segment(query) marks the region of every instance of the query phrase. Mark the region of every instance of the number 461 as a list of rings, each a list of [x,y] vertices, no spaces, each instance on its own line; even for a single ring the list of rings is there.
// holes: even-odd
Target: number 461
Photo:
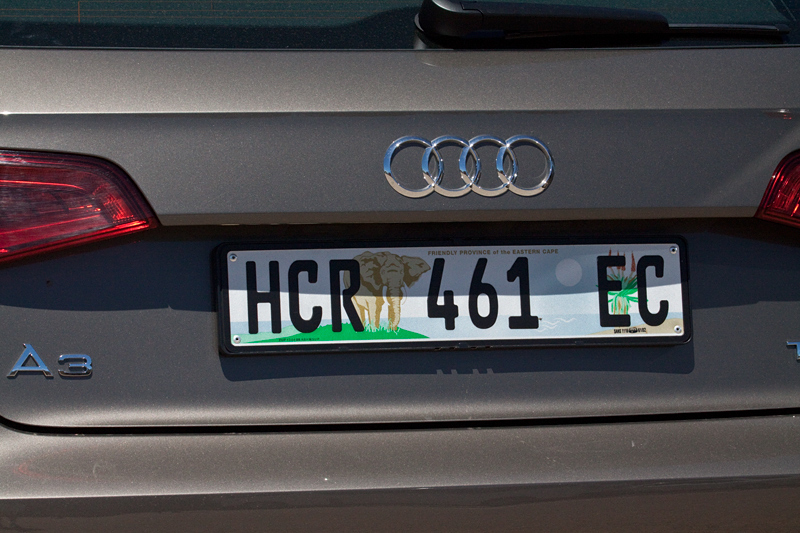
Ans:
[[[476,263],[469,289],[469,315],[474,326],[481,329],[491,328],[496,322],[498,315],[498,297],[496,288],[482,279],[488,262],[487,258],[480,258]],[[537,329],[539,325],[539,318],[531,314],[530,303],[530,288],[528,258],[519,256],[507,272],[507,281],[512,282],[519,279],[520,309],[520,315],[508,317],[509,329]],[[452,290],[445,290],[443,294],[444,303],[439,305],[438,301],[445,261],[442,257],[434,260],[427,301],[427,313],[429,318],[444,318],[446,330],[455,330],[455,318],[459,316],[458,306],[454,302],[454,294]],[[485,315],[480,315],[478,308],[478,299],[480,295],[486,295],[489,300],[489,312]]]

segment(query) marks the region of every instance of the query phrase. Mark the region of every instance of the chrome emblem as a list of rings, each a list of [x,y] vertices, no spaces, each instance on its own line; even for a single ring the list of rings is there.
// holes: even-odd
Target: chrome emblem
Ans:
[[[93,371],[92,360],[88,355],[82,354],[65,354],[59,356],[58,363],[67,365],[67,370],[59,370],[58,372],[60,376],[64,378],[81,377],[90,377]]]
[[[455,198],[474,192],[479,195],[487,197],[500,196],[508,190],[520,196],[530,197],[540,194],[551,184],[554,170],[553,158],[546,146],[536,138],[522,135],[513,136],[505,140],[489,135],[481,135],[468,140],[453,136],[440,136],[431,141],[420,137],[408,136],[398,139],[391,144],[384,157],[384,171],[386,179],[395,191],[409,198],[422,198],[434,192],[446,197]],[[423,148],[421,167],[426,185],[418,189],[411,189],[401,185],[393,175],[392,162],[396,154],[408,147],[416,147]],[[517,158],[513,148],[521,145],[530,145],[542,152],[546,160],[545,169],[538,184],[529,188],[522,187],[515,184],[519,174]],[[459,159],[459,172],[464,184],[457,188],[446,188],[441,183],[444,173],[444,161],[438,149],[446,146],[458,146],[462,148]],[[482,165],[476,149],[487,145],[497,146],[498,150],[495,165],[501,185],[491,188],[484,188],[480,184]],[[510,172],[506,171],[504,163],[507,156],[511,162]],[[431,171],[431,158],[436,160],[436,171],[434,175]],[[470,171],[467,165],[470,158],[474,161],[474,168]]]
[[[791,348],[793,347],[796,351],[797,360],[800,361],[800,341],[787,341],[787,347]]]
[[[12,369],[7,375],[8,378],[15,378],[20,373],[41,373],[44,377],[53,378],[53,374],[33,347],[32,345],[25,343],[23,351]],[[85,354],[65,354],[58,357],[58,365],[66,365],[66,370],[59,369],[58,374],[63,378],[88,378],[93,374],[92,358]]]
[[[9,378],[15,378],[18,373],[42,373],[45,377],[52,378],[53,375],[34,348],[30,345],[24,343],[24,349],[14,366],[7,376]],[[30,359],[34,363],[31,365],[25,365]]]

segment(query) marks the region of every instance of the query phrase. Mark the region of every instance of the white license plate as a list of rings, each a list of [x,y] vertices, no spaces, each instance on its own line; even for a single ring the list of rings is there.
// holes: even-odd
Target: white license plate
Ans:
[[[268,249],[267,245],[225,245],[220,248],[220,329],[222,351],[229,354],[289,351],[336,351],[358,349],[464,348],[548,344],[677,344],[690,339],[684,251],[682,240],[661,243],[569,244],[442,245],[402,246],[373,245],[343,248],[300,248]]]

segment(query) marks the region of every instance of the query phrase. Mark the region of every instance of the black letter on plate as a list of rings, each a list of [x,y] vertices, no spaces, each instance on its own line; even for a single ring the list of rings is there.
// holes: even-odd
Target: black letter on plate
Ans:
[[[507,280],[512,283],[515,279],[519,279],[520,289],[520,303],[521,311],[520,316],[510,316],[508,319],[509,325],[509,329],[537,329],[539,326],[539,320],[538,316],[531,315],[530,300],[530,288],[529,275],[528,258],[524,257],[518,257],[507,272]]]
[[[248,313],[249,333],[254,334],[259,332],[258,320],[258,303],[266,303],[270,304],[271,312],[272,333],[281,333],[280,291],[279,284],[279,265],[277,261],[269,261],[269,280],[270,290],[267,292],[259,292],[257,289],[256,262],[251,261],[246,262],[246,279],[247,291]]]
[[[352,301],[352,297],[360,288],[360,266],[358,261],[354,260],[330,260],[330,287],[332,322],[332,330],[335,332],[342,332],[342,327],[341,306],[343,306],[354,330],[358,332],[364,331],[364,327],[360,319]],[[348,289],[341,291],[340,278],[339,273],[342,271],[349,271],[350,275],[351,285]],[[344,298],[340,300],[340,293]]]
[[[474,325],[478,328],[483,329],[487,329],[491,327],[495,324],[498,314],[498,297],[496,289],[492,285],[482,281],[488,261],[488,259],[482,257],[478,259],[472,278],[469,290],[469,297],[468,301],[470,318]],[[489,300],[489,311],[486,317],[480,315],[478,309],[478,298],[481,294],[485,294]]]
[[[429,318],[443,318],[445,321],[445,326],[446,330],[455,330],[455,320],[459,315],[458,307],[454,302],[454,292],[451,290],[445,290],[443,294],[443,305],[438,304],[438,295],[441,288],[441,284],[445,263],[445,259],[441,258],[435,258],[427,298],[427,313]]]
[[[668,312],[669,306],[669,302],[661,299],[658,312],[654,314],[648,310],[647,301],[647,293],[646,270],[649,267],[655,267],[655,274],[657,278],[663,278],[664,262],[662,256],[643,256],[637,264],[637,274],[638,296],[639,312],[645,323],[651,326],[657,326],[662,324],[666,319]]]
[[[318,266],[316,262],[312,260],[298,260],[291,264],[289,270],[289,311],[291,322],[297,330],[303,333],[309,333],[314,331],[320,324],[322,316],[322,308],[315,305],[312,309],[311,319],[307,320],[303,319],[300,313],[299,294],[299,272],[307,272],[309,283],[316,283],[318,274]]]
[[[630,327],[630,315],[611,315],[609,312],[608,291],[622,291],[621,281],[608,279],[607,269],[611,267],[625,266],[626,260],[624,256],[597,256],[597,263],[598,289],[599,303],[600,325],[603,327]]]

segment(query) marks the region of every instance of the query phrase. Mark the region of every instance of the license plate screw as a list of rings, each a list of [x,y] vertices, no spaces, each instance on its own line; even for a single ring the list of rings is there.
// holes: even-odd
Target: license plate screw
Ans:
[[[676,254],[678,251],[678,247],[676,246],[671,246],[670,249],[669,248],[671,254]]]
[[[241,342],[241,340],[240,336],[237,335],[233,337],[233,342],[237,344]]]
[[[229,258],[231,262],[235,262],[237,259],[237,255],[235,254],[230,254]]]
[[[681,334],[683,330],[681,326],[677,325],[674,327],[674,331],[679,334]]]

